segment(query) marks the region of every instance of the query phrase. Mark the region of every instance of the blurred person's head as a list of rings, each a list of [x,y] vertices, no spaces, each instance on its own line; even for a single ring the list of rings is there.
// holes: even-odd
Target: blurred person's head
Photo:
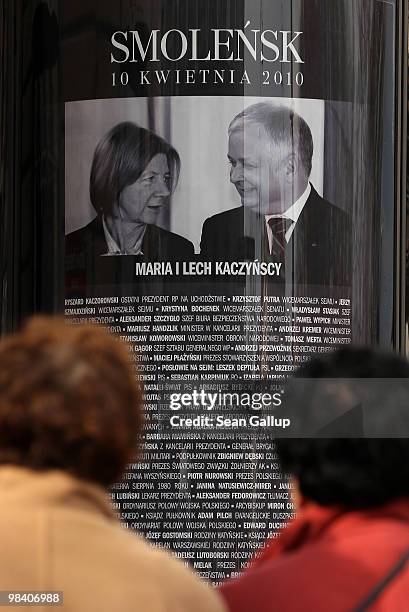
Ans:
[[[351,427],[351,431],[339,431],[340,419],[336,419],[333,436],[330,425],[318,432],[315,437],[277,438],[276,443],[282,468],[294,478],[302,500],[309,500],[324,506],[338,506],[351,509],[376,507],[398,498],[409,496],[409,440],[404,436],[409,410],[409,363],[398,355],[369,349],[348,347],[311,360],[296,371],[291,390],[291,405],[296,407],[294,414],[303,428],[308,424],[321,422],[325,415],[335,415],[346,410],[346,427]],[[378,428],[378,434],[371,437],[364,437],[365,429],[352,419],[348,421],[350,407],[354,405],[354,396],[357,390],[365,395],[366,428],[370,430],[372,420]],[[399,430],[400,422],[403,427],[401,436],[381,438],[380,431]],[[403,379],[401,385],[394,381],[389,385],[381,380],[373,385],[366,379]],[[326,379],[341,379],[339,385],[334,381],[325,382]],[[358,415],[361,407],[358,403],[355,410]],[[355,379],[362,379],[356,387]]]
[[[29,320],[24,329],[0,341],[0,464],[18,465],[37,470],[60,469],[80,478],[106,486],[119,479],[126,465],[137,454],[137,442],[142,426],[142,389],[132,372],[126,347],[100,327],[92,325],[67,325],[62,318],[38,317]]]

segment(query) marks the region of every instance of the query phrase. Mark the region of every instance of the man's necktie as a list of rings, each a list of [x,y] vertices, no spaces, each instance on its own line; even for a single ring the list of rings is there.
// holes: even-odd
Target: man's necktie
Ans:
[[[292,222],[291,219],[286,218],[282,217],[275,217],[268,220],[269,227],[271,228],[272,234],[272,241],[271,254],[272,258],[280,262],[284,262],[284,257],[286,245],[285,235],[287,231],[291,226]]]

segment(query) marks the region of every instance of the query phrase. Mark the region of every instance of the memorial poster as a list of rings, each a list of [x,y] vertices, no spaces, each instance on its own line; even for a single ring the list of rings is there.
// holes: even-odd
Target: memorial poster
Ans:
[[[305,0],[219,0],[133,0],[113,2],[63,2],[62,49],[62,93],[64,98],[65,312],[70,324],[101,323],[130,345],[130,358],[144,383],[146,415],[142,462],[130,465],[123,481],[112,488],[112,501],[126,528],[140,531],[156,545],[169,549],[214,583],[237,574],[269,535],[274,537],[295,513],[290,484],[280,471],[273,439],[292,426],[281,410],[284,379],[307,359],[350,343],[387,343],[392,323],[392,296],[386,279],[392,278],[394,213],[393,102],[395,6],[393,2]]]

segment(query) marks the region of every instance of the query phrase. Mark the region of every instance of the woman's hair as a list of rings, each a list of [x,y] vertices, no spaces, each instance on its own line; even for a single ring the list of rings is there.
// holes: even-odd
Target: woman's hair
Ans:
[[[100,141],[95,150],[90,175],[90,199],[97,213],[107,215],[111,214],[114,205],[123,189],[136,181],[154,156],[161,153],[166,155],[171,177],[171,191],[175,187],[179,176],[180,166],[180,159],[177,151],[162,138],[150,131],[131,122],[122,122],[113,127]]]
[[[118,480],[127,464],[137,454],[138,440],[143,425],[142,398],[142,387],[131,368],[127,347],[101,327],[92,325],[68,325],[62,318],[38,317],[30,320],[22,330],[0,341],[0,464],[12,464],[40,470],[61,469],[81,478],[107,486]]]
[[[275,441],[282,468],[297,478],[301,493],[307,498],[323,505],[336,505],[347,509],[375,507],[397,498],[409,495],[409,441],[403,428],[401,438],[364,437],[365,431],[361,414],[361,404],[354,406],[356,414],[349,409],[355,402],[354,394],[357,384],[362,385],[368,399],[364,404],[367,427],[381,418],[381,432],[393,425],[395,429],[406,422],[409,409],[409,363],[399,355],[362,348],[343,348],[322,357],[314,358],[296,371],[291,401],[284,403],[285,412],[294,408],[291,426],[299,419],[314,423],[317,416],[335,414],[344,406],[345,423],[337,419],[316,434],[316,438],[277,438]],[[337,393],[327,394],[328,381],[331,389],[338,389]],[[386,386],[385,379],[396,379]],[[376,379],[372,387],[369,379]],[[335,385],[334,379],[343,379]]]

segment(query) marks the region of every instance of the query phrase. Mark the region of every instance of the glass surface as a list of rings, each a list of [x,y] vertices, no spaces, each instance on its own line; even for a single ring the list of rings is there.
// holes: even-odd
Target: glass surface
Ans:
[[[130,465],[126,477],[111,492],[124,523],[193,564],[196,570],[216,582],[239,571],[267,534],[277,532],[294,513],[290,487],[278,468],[273,439],[278,422],[260,422],[259,393],[281,394],[282,379],[310,357],[352,342],[391,347],[397,334],[395,253],[400,249],[394,230],[398,219],[396,149],[397,50],[400,4],[370,0],[300,0],[250,1],[177,0],[80,1],[3,3],[0,14],[2,31],[1,217],[2,330],[11,329],[32,312],[65,312],[70,324],[102,323],[130,343],[130,358],[139,365],[145,385],[147,420],[144,463]]]

